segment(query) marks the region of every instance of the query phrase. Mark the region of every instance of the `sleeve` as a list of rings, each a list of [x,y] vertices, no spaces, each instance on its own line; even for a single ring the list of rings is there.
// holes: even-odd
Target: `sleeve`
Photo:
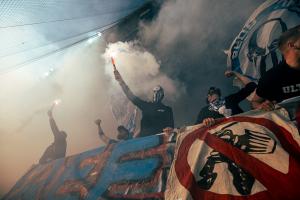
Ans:
[[[195,124],[195,125],[201,123],[202,123],[202,122],[206,117],[207,119],[207,113],[205,112],[206,108],[205,106],[204,108],[202,108],[198,114]]]
[[[55,138],[59,138],[61,135],[59,130],[55,121],[51,116],[49,119],[51,129],[53,134]]]
[[[270,100],[274,100],[272,99],[272,95],[271,93],[273,86],[271,85],[275,83],[271,80],[269,75],[268,74],[264,74],[266,75],[262,77],[259,81],[256,89],[256,93],[259,97]]]
[[[121,79],[120,82],[119,82],[122,89],[128,99],[136,106],[142,110],[148,103],[145,101],[144,101],[138,97],[134,95],[130,88],[127,85],[124,81],[125,80]]]
[[[246,98],[256,89],[257,85],[257,84],[253,82],[249,82],[251,83],[246,84],[244,88],[243,88],[237,92],[226,97],[225,96],[226,103],[233,104],[238,104]]]
[[[174,120],[172,108],[169,108],[169,123],[170,121],[169,127],[174,128]]]

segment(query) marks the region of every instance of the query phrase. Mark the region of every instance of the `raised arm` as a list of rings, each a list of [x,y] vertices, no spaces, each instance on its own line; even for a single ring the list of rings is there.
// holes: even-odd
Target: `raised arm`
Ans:
[[[228,96],[225,98],[228,102],[237,104],[244,100],[245,99],[251,94],[255,91],[257,85],[255,84],[257,83],[251,82],[249,83],[248,83],[245,87],[241,89],[237,92]]]
[[[226,71],[225,74],[225,76],[229,77],[233,75],[234,75],[242,82],[245,87],[244,87],[237,92],[226,97],[226,100],[231,103],[237,104],[244,100],[246,98],[253,92],[254,92],[257,86],[257,84],[247,77],[243,75],[233,71]]]
[[[104,143],[108,145],[112,140],[113,142],[113,140],[109,138],[105,135],[103,130],[101,126],[101,120],[99,119],[98,118],[95,122],[95,123],[98,127],[98,134],[100,138]]]
[[[225,73],[225,76],[228,77],[234,76],[238,78],[243,84],[244,86],[253,81],[249,78],[241,74],[234,71],[227,70]]]
[[[146,102],[142,100],[138,97],[133,94],[133,93],[124,81],[118,70],[115,69],[114,72],[115,79],[118,81],[123,91],[129,100],[135,105],[140,108],[144,106],[142,105],[146,103]]]
[[[49,113],[47,113],[49,117],[49,121],[52,132],[55,138],[60,136],[61,134],[60,135],[60,130],[59,130],[55,121],[53,117],[52,110],[54,108],[52,108],[47,112]]]

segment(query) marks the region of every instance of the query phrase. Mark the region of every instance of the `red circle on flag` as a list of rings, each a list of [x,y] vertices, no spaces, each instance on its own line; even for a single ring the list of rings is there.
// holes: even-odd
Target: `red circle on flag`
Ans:
[[[245,199],[249,200],[272,199],[297,199],[300,195],[299,184],[300,186],[300,158],[300,149],[298,143],[294,140],[292,135],[288,130],[272,121],[265,118],[255,118],[242,116],[238,116],[220,120],[221,121],[213,127],[215,127],[221,124],[232,122],[247,122],[257,124],[265,127],[274,133],[283,148],[289,155],[289,169],[287,174],[278,171],[256,158],[249,155],[238,148],[233,146],[216,136],[209,133],[209,129],[201,128],[190,133],[184,138],[180,145],[175,163],[175,171],[179,181],[190,193],[193,199],[212,199],[225,200],[229,199],[236,200],[241,200]],[[237,196],[229,194],[218,194],[203,189],[198,186],[187,160],[189,150],[196,139],[200,139],[213,149],[221,153],[249,173],[261,183],[262,183],[267,190],[252,195],[244,196]]]

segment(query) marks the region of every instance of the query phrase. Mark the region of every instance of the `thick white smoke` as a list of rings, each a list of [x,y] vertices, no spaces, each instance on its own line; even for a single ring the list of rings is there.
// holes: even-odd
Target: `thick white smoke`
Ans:
[[[162,63],[162,70],[168,74],[168,76],[174,77],[184,84],[186,89],[186,95],[181,95],[176,101],[173,108],[175,112],[177,126],[189,125],[195,122],[198,113],[201,107],[205,106],[205,100],[208,88],[212,86],[220,87],[224,96],[234,92],[231,80],[225,78],[224,73],[226,69],[226,61],[227,57],[222,50],[229,48],[228,47],[237,33],[241,30],[242,26],[257,6],[265,0],[241,0],[243,1],[229,0],[224,1],[216,0],[170,0],[164,2],[157,17],[153,21],[141,23],[139,35],[141,39],[141,43],[153,53]]]
[[[135,94],[146,100],[151,100],[152,88],[158,84],[163,86],[165,90],[165,103],[172,106],[175,114],[176,125],[191,124],[199,108],[204,101],[203,94],[208,86],[218,83],[225,83],[220,78],[224,72],[218,69],[225,67],[226,56],[220,51],[228,47],[233,38],[240,30],[237,24],[241,27],[251,12],[258,4],[251,0],[236,1],[232,0],[225,1],[213,0],[172,0],[167,2],[154,22],[143,27],[141,34],[143,46],[151,47],[151,50],[142,48],[138,42],[119,42],[107,45],[97,40],[93,44],[84,43],[58,54],[29,65],[23,70],[10,73],[0,77],[0,119],[1,123],[0,132],[0,148],[1,170],[0,194],[7,191],[25,172],[32,164],[37,162],[43,152],[53,141],[53,136],[50,129],[46,112],[55,99],[61,99],[61,104],[55,108],[54,115],[59,127],[67,132],[68,138],[67,155],[79,153],[104,144],[98,138],[96,127],[93,122],[96,118],[102,118],[103,128],[108,136],[115,137],[118,122],[114,119],[111,109],[111,95],[122,92],[118,83],[114,80],[110,58],[110,53],[115,51],[115,58],[117,67],[125,81]],[[56,33],[57,29],[46,30],[41,25],[40,34],[32,34],[29,38],[38,38]],[[13,61],[4,60],[8,67],[25,60],[16,57]],[[15,34],[17,38],[28,35],[21,30]],[[74,27],[78,28],[78,23],[74,23]],[[7,52],[0,52],[1,56]],[[185,88],[189,88],[186,95]]]
[[[144,98],[146,100],[151,101],[152,95],[152,90],[156,85],[160,85],[164,88],[166,100],[170,102],[175,101],[184,91],[184,86],[178,82],[173,80],[161,71],[161,67],[159,62],[151,53],[144,49],[139,45],[137,41],[130,42],[120,42],[108,44],[105,53],[102,55],[105,60],[105,71],[107,75],[114,79],[111,58],[113,56],[116,62],[116,65],[118,70],[127,84],[137,96]],[[120,88],[116,81],[113,81],[113,90],[118,91],[115,87]]]
[[[68,135],[67,140],[67,156],[78,153],[104,145],[98,138],[97,129],[94,123],[94,119],[101,118],[103,122],[103,127],[109,137],[115,137],[116,123],[113,118],[110,108],[110,97],[108,91],[110,87],[111,81],[109,77],[105,75],[104,65],[104,61],[101,57],[105,47],[101,41],[97,40],[92,44],[83,43],[57,55],[53,55],[27,66],[21,70],[11,72],[1,76],[0,83],[1,96],[0,113],[1,126],[0,143],[0,159],[5,162],[1,162],[0,169],[2,176],[0,183],[0,191],[7,191],[25,172],[32,164],[37,163],[44,151],[54,140],[48,121],[47,110],[52,106],[54,99],[60,99],[61,103],[54,109],[54,117],[60,129],[66,131]]]

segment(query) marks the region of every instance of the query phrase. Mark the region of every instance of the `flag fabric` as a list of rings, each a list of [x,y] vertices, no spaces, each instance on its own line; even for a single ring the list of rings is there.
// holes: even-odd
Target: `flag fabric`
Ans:
[[[279,109],[275,111],[265,113],[258,111],[251,111],[247,113],[220,120],[217,124],[210,128],[198,126],[189,128],[178,136],[175,150],[175,154],[171,169],[169,174],[165,198],[169,200],[197,199],[206,200],[225,200],[229,199],[236,200],[285,199],[298,199],[300,195],[299,185],[300,181],[300,139],[298,130],[294,123],[290,121],[288,113],[285,109]]]
[[[131,103],[129,99],[124,95],[123,91],[119,91],[113,94],[112,93],[110,104],[111,102],[111,108],[113,116],[116,121],[117,125],[122,125],[131,132],[135,134],[139,132],[140,130],[141,111],[137,109],[137,107]]]
[[[271,68],[277,66],[282,59],[282,57],[278,49],[278,37],[285,31],[300,24],[300,0],[268,0],[257,8],[245,24],[241,31],[231,45],[230,49],[226,53],[228,54],[227,65],[228,69],[238,72],[247,76],[253,80],[257,80],[267,71]]]
[[[14,200],[18,199],[27,200],[41,199],[46,200],[79,200],[134,199],[164,199],[164,193],[169,170],[172,162],[174,150],[176,135],[172,134],[165,135],[161,134],[147,137],[134,139],[112,144],[76,155],[71,156],[53,161],[46,164],[33,166],[16,184],[9,193],[4,196],[3,200]]]
[[[294,102],[289,102],[285,105],[288,110],[282,108],[272,112],[253,111],[232,117],[219,120],[212,128],[204,128],[201,124],[166,134],[155,135],[111,144],[104,147],[53,161],[43,165],[36,165],[24,175],[3,199],[8,200],[21,199],[25,200],[40,199],[82,199],[86,200],[101,199],[129,199],[178,200],[191,199],[216,200],[276,200],[282,199],[287,200],[298,199],[300,195],[299,185],[300,181],[300,144],[299,131],[294,122],[290,120],[289,116],[293,116],[297,122],[299,114],[299,105]],[[297,106],[293,109],[292,104]]]

